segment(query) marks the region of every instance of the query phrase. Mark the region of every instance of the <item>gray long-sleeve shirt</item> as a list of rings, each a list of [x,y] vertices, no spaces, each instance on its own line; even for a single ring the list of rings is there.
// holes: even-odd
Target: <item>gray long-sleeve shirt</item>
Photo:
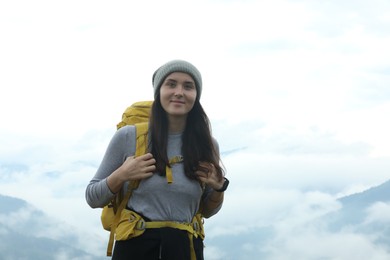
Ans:
[[[201,199],[206,199],[212,189],[208,187],[203,191],[198,181],[189,179],[185,174],[183,163],[178,163],[172,165],[173,183],[168,184],[165,176],[155,174],[151,177],[141,181],[138,188],[133,193],[127,205],[144,216],[154,221],[167,221],[190,222],[198,209]],[[86,188],[86,199],[88,204],[93,208],[102,207],[108,204],[114,195],[108,187],[106,180],[109,175],[122,165],[126,158],[135,154],[135,145],[136,135],[134,126],[126,126],[119,129],[114,135],[109,144],[102,161],[95,175]],[[181,155],[181,134],[170,134],[168,137],[168,146],[167,150],[169,159],[174,156]],[[221,207],[217,207],[213,213],[214,214],[218,212]],[[216,144],[218,148],[218,143],[214,140]]]

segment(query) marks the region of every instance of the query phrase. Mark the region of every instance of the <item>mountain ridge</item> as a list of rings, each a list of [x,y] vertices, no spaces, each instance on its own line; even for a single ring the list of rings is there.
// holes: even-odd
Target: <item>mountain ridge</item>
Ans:
[[[55,221],[51,220],[41,211],[35,208],[25,201],[17,198],[6,196],[0,194],[0,240],[5,242],[0,243],[0,253],[1,259],[9,260],[20,259],[78,259],[82,260],[99,259],[107,259],[106,257],[93,255],[85,251],[81,248],[77,248],[76,241],[76,233],[70,228],[69,233],[57,238],[44,237],[39,235],[44,228],[56,228]],[[377,223],[366,223],[365,221],[369,213],[367,210],[376,203],[388,203],[390,200],[390,180],[381,184],[360,192],[343,197],[338,199],[342,206],[341,208],[322,216],[318,219],[321,223],[326,222],[329,232],[341,232],[345,229],[350,230],[353,226],[353,232],[371,237],[376,236],[379,237],[373,241],[390,252],[390,227],[381,225]],[[277,235],[277,231],[273,225],[254,228],[251,231],[244,234],[238,234],[221,237],[206,237],[206,246],[211,245],[218,248],[226,248],[226,244],[230,248],[241,248],[246,244],[250,244],[254,242],[262,244],[267,244]],[[255,255],[252,255],[251,251],[240,252],[240,250],[232,250],[229,254],[230,259],[254,259],[259,256],[263,259],[267,259],[268,251],[256,251]],[[18,219],[18,214],[22,212],[29,216],[26,218]],[[49,227],[44,226],[49,222]]]
[[[1,259],[7,260],[24,259],[79,259],[88,260],[97,259],[97,257],[77,247],[77,243],[75,243],[75,237],[72,233],[66,234],[60,234],[58,238],[51,238],[44,235],[47,234],[46,229],[57,228],[59,223],[51,219],[41,211],[35,208],[27,202],[21,199],[0,194],[0,242],[0,253]]]

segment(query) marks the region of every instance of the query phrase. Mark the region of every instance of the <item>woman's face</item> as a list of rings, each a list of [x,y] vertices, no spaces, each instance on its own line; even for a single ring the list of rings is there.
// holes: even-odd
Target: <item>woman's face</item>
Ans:
[[[162,84],[160,91],[160,98],[161,104],[164,110],[165,110],[169,117],[186,117],[193,107],[196,99],[197,94],[197,90],[194,81],[190,75],[185,73],[179,72],[175,72],[168,75]]]

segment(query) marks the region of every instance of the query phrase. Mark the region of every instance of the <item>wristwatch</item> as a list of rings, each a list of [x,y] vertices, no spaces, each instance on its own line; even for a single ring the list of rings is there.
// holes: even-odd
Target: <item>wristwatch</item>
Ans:
[[[222,187],[220,189],[214,190],[217,192],[222,192],[226,191],[227,188],[229,184],[229,180],[228,179],[224,177],[224,181],[225,180]]]

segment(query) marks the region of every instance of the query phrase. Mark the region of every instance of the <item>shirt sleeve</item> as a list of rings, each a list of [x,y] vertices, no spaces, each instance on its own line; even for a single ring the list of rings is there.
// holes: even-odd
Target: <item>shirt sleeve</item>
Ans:
[[[87,203],[93,208],[103,207],[108,204],[115,194],[110,190],[107,184],[107,177],[122,165],[126,158],[135,154],[135,126],[125,126],[116,131],[109,144],[106,150],[100,165],[99,166],[96,173],[87,186],[85,195]]]

